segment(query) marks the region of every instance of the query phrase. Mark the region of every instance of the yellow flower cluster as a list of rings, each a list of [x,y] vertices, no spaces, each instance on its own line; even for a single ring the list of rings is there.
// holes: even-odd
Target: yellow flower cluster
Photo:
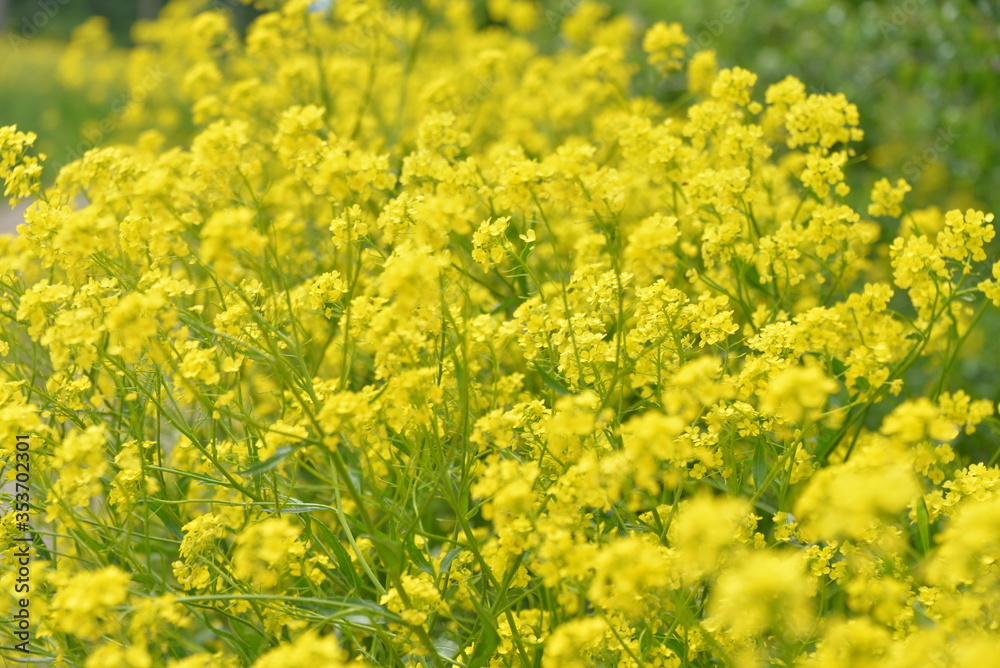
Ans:
[[[34,510],[46,510],[33,545],[37,634],[35,650],[58,665],[194,668],[205,666],[682,666],[985,666],[1000,640],[1000,481],[994,404],[962,390],[960,371],[992,304],[1000,304],[1000,263],[991,265],[992,213],[906,209],[907,182],[881,180],[867,198],[849,189],[845,175],[862,134],[857,109],[841,95],[814,94],[792,77],[759,91],[755,74],[737,67],[720,69],[713,52],[689,53],[679,24],[639,26],[596,2],[564,3],[561,47],[547,51],[526,37],[546,15],[528,0],[491,0],[485,29],[466,0],[432,0],[405,11],[378,0],[272,0],[242,36],[223,11],[201,0],[173,0],[155,21],[138,23],[125,69],[135,98],[122,122],[144,130],[133,143],[94,148],[43,183],[31,133],[0,128],[0,168],[9,198],[33,200],[18,235],[0,239],[1,465],[15,470],[14,434],[33,433]],[[70,50],[110,48],[99,22],[80,30]],[[0,560],[14,564],[13,524],[4,516]],[[688,92],[641,85],[679,76]],[[150,66],[163,78],[156,90],[139,91]]]
[[[38,136],[31,132],[18,132],[14,126],[0,127],[0,173],[5,185],[4,196],[9,198],[9,202],[12,206],[22,199],[28,197],[38,188],[44,155],[30,156],[26,152],[33,145]]]

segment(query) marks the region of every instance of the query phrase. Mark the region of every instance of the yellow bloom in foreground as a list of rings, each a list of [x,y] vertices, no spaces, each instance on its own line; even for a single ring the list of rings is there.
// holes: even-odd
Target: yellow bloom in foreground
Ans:
[[[545,645],[542,663],[543,668],[588,668],[595,665],[595,656],[606,642],[606,635],[610,635],[610,628],[605,620],[597,617],[589,617],[566,622],[555,629]]]
[[[958,435],[960,428],[927,398],[922,397],[915,400],[902,403],[885,418],[880,431],[884,434],[898,439],[909,445],[928,439],[939,441],[950,441]],[[942,399],[950,399],[950,395],[943,395]]]
[[[112,609],[125,601],[128,593],[127,586],[130,581],[130,576],[112,565],[97,571],[80,573],[69,579],[54,596],[50,613],[50,623],[56,630],[72,634],[84,640],[95,640],[105,633],[112,631],[118,624],[118,613]]]
[[[289,668],[307,665],[311,668],[359,668],[365,664],[347,660],[346,655],[332,635],[320,636],[313,630],[309,630],[292,642],[284,643],[263,655],[252,664],[252,668]]]
[[[714,571],[726,554],[748,537],[750,507],[744,500],[730,497],[713,497],[705,495],[682,503],[669,531],[669,539],[677,551],[676,558],[678,573],[685,582],[692,582]]]
[[[306,546],[298,539],[301,529],[286,519],[270,519],[248,528],[237,537],[234,558],[234,569],[237,576],[265,588],[274,587],[285,572],[296,575],[301,573],[301,565],[297,562],[305,554]]]
[[[205,653],[200,653],[178,660],[170,660],[166,663],[167,668],[240,668],[239,660],[235,657],[223,655],[222,653],[211,654]]]
[[[615,541],[602,549],[594,560],[595,575],[588,591],[589,598],[600,604],[603,609],[630,615],[640,615],[647,606],[655,607],[662,599],[662,589],[672,584],[673,580],[671,555],[667,549],[636,536],[629,536]],[[623,564],[628,564],[628,568],[623,568]]]
[[[734,567],[720,576],[709,602],[710,611],[716,621],[737,635],[757,635],[769,630],[787,632],[797,636],[807,632],[813,617],[811,598],[813,591],[810,578],[806,575],[803,558],[797,553],[762,552],[750,554],[735,561]]]
[[[825,634],[817,649],[802,665],[809,668],[825,668],[829,666],[848,666],[860,668],[879,668],[884,665],[891,646],[892,639],[887,629],[866,619],[862,618],[833,623]]]
[[[798,423],[804,420],[811,422],[816,420],[822,407],[826,404],[828,397],[838,389],[837,382],[828,377],[819,366],[793,366],[778,372],[773,376],[761,403],[761,407],[764,411],[771,412],[790,423]]]
[[[932,583],[951,587],[970,586],[973,590],[982,592],[995,587],[1000,581],[1000,512],[1000,496],[983,501],[970,500],[961,505],[948,526],[939,536],[941,544],[927,566],[927,578]]]
[[[146,647],[140,644],[133,644],[127,647],[111,644],[105,644],[96,648],[88,657],[84,664],[85,668],[149,668],[153,665],[152,660]]]
[[[810,540],[846,537],[859,538],[866,532],[876,526],[878,521],[902,512],[913,500],[920,491],[910,464],[890,441],[874,437],[871,442],[855,452],[847,462],[826,467],[816,473],[796,503],[795,514],[800,519],[803,536]]]

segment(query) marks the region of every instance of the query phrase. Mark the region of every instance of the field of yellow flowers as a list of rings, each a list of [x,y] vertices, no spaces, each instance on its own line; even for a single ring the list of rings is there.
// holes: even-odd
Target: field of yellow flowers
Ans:
[[[750,70],[719,67],[714,51],[696,49],[678,24],[659,22],[645,29],[591,0],[569,5],[554,19],[527,0],[490,2],[501,23],[480,27],[467,0],[430,0],[409,11],[374,0],[273,0],[242,36],[216,2],[174,0],[155,22],[140,23],[120,76],[131,90],[120,118],[145,118],[155,127],[130,143],[101,142],[52,173],[28,128],[0,127],[0,169],[7,199],[32,201],[17,234],[0,236],[0,464],[4,472],[0,542],[0,641],[5,665],[166,668],[842,666],[858,667],[990,666],[1000,650],[1000,426],[991,400],[969,395],[955,369],[969,350],[996,344],[981,323],[1000,303],[1000,263],[991,263],[992,212],[908,208],[905,179],[881,179],[859,197],[848,184],[863,131],[856,107],[841,94],[814,93],[792,76],[761,90]],[[101,22],[78,29],[66,62],[108,44]],[[558,19],[560,43],[550,50],[524,36],[536,23]],[[679,83],[674,94],[637,93],[639,75]],[[83,86],[113,69],[66,73]]]

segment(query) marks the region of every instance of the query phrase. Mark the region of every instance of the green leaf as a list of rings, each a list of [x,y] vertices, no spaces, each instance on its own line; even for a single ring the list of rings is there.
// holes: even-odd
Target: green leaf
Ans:
[[[752,474],[755,485],[758,489],[764,484],[767,477],[767,467],[764,449],[764,438],[758,437],[753,456],[752,467]]]
[[[278,448],[273,455],[263,462],[259,462],[240,472],[240,474],[248,477],[269,471],[277,466],[300,447],[301,445],[296,446],[283,446]]]
[[[922,554],[927,554],[930,550],[930,542],[929,519],[927,509],[923,498],[921,497],[916,505],[917,524],[918,534]]]
[[[268,639],[261,630],[256,629],[250,624],[236,622],[232,624],[233,633],[238,636],[240,644],[245,647],[249,656],[259,656],[267,649]]]
[[[435,570],[423,550],[416,545],[413,535],[408,535],[405,541],[405,549],[410,558],[418,568],[426,573],[433,575]]]
[[[182,527],[174,521],[164,504],[147,500],[146,504],[152,514],[159,518],[163,525],[170,533],[174,538],[179,540],[183,538],[183,534]]]
[[[450,661],[456,656],[459,650],[457,643],[446,637],[442,637],[434,640],[434,645],[435,649],[440,656]]]
[[[359,588],[363,586],[362,579],[359,574],[359,569],[355,568],[347,550],[342,543],[338,534],[334,532],[331,528],[320,522],[316,522],[311,525],[321,528],[330,538],[324,544],[330,549],[336,560],[336,566],[344,574],[352,580],[355,587]]]
[[[378,548],[378,554],[384,561],[385,565],[391,572],[398,573],[402,572],[405,564],[405,550],[403,545],[398,537],[392,537],[383,533],[373,533],[368,536]]]
[[[299,505],[289,505],[283,506],[280,510],[280,514],[297,514],[310,512],[327,511],[331,510],[328,506],[307,504],[301,504]]]
[[[488,664],[500,642],[499,636],[495,628],[495,619],[477,598],[473,597],[471,599],[482,625],[483,629],[467,664],[467,668],[480,668]]]
[[[545,384],[558,394],[563,395],[571,394],[569,390],[563,383],[536,364],[534,368]]]

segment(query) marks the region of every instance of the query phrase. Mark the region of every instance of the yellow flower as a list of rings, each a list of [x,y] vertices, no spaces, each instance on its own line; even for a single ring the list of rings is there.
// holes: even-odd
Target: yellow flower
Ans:
[[[704,50],[694,54],[688,64],[688,91],[702,95],[706,95],[711,92],[715,80],[718,73],[716,54],[714,50]]]
[[[838,385],[833,379],[829,378],[818,365],[787,367],[772,376],[766,392],[761,399],[761,409],[774,414],[789,423],[800,424],[804,421],[813,422],[819,417],[820,411],[826,404],[830,395],[837,391]]]
[[[709,607],[713,620],[738,636],[756,636],[769,631],[789,634],[793,637],[802,636],[809,631],[813,613],[811,600],[814,594],[810,580],[806,575],[803,561],[799,554],[790,552],[759,553],[755,552],[742,557],[729,569],[722,572],[710,596]]]
[[[733,550],[741,545],[748,536],[748,518],[751,511],[744,501],[734,498],[703,495],[682,503],[670,527],[669,538],[676,551],[675,562],[679,575],[685,583],[692,583],[716,570]]]
[[[501,217],[495,220],[490,219],[483,222],[473,236],[473,245],[472,258],[484,268],[488,270],[503,260],[505,253],[505,233],[511,217]]]
[[[302,529],[285,518],[269,519],[249,527],[237,536],[235,543],[236,547],[233,557],[234,572],[238,577],[264,589],[274,588],[285,574],[300,575],[301,571],[300,559],[306,554],[307,545],[298,539]]]
[[[225,8],[178,0],[134,27],[133,48],[117,48],[103,20],[85,22],[64,51],[58,78],[96,104],[122,102],[108,119],[89,121],[69,163],[43,180],[34,134],[0,127],[0,170],[8,198],[32,198],[17,235],[0,235],[0,460],[12,508],[0,519],[0,588],[22,595],[25,551],[31,556],[31,612],[39,654],[91,666],[332,666],[418,663],[563,666],[798,665],[990,665],[1000,611],[996,545],[1000,468],[981,458],[996,407],[964,387],[969,360],[981,359],[1000,298],[1000,263],[986,264],[996,232],[989,212],[927,208],[901,218],[898,239],[887,245],[875,217],[901,217],[908,184],[895,176],[877,181],[863,209],[848,197],[862,132],[857,108],[839,93],[815,94],[790,76],[754,96],[758,75],[694,49],[678,23],[658,22],[642,35],[633,16],[593,1],[488,0],[486,27],[472,0],[336,0],[254,0],[260,13],[242,34]],[[688,93],[663,89],[672,72],[683,72]],[[238,635],[239,653],[219,645],[219,633]],[[3,596],[0,613],[17,615],[19,600]]]
[[[65,580],[59,587],[53,598],[49,614],[52,627],[59,631],[72,634],[83,640],[94,641],[104,634],[115,632],[119,623],[119,615],[116,608],[125,602],[128,594],[128,587],[131,577],[113,565],[99,570],[82,572]]]
[[[839,538],[843,537],[860,538],[882,521],[890,520],[912,503],[920,491],[912,468],[902,456],[902,449],[883,439],[873,437],[869,443],[862,444],[847,462],[830,465],[816,472],[795,504],[795,514],[799,519],[803,536],[810,540]]]
[[[874,216],[886,216],[897,217],[901,215],[902,210],[900,205],[906,192],[912,191],[911,187],[904,179],[898,179],[894,187],[888,180],[884,178],[876,182],[871,194],[872,203],[867,210],[868,214]]]
[[[401,581],[403,593],[396,587],[390,588],[381,598],[379,602],[393,612],[399,615],[407,624],[419,626],[425,624],[433,613],[448,614],[448,607],[430,575],[423,573],[417,576],[401,575]]]
[[[668,550],[636,536],[617,540],[601,549],[593,562],[595,573],[588,590],[588,597],[605,610],[636,616],[647,610],[654,611],[659,608],[663,590],[672,585],[677,586],[672,566],[672,556]],[[622,569],[622,563],[630,563],[629,569]]]
[[[646,33],[643,42],[643,48],[648,55],[647,58],[649,63],[665,74],[672,70],[680,70],[685,51],[684,47],[688,44],[688,37],[684,34],[682,26],[678,23],[657,22]]]
[[[286,668],[290,666],[315,666],[319,668],[359,668],[367,664],[348,660],[345,653],[339,646],[334,635],[320,636],[316,631],[309,629],[292,641],[286,642],[260,656],[252,665],[252,668]]]
[[[939,536],[941,543],[927,564],[927,577],[929,583],[954,588],[968,586],[971,592],[978,594],[994,591],[1000,578],[996,556],[1000,545],[1000,497],[993,497],[983,501],[969,500],[960,505],[948,526]]]
[[[43,154],[36,157],[26,155],[27,148],[32,147],[38,136],[32,132],[18,132],[16,126],[0,126],[0,175],[5,185],[4,196],[9,198],[9,203],[12,208],[21,200],[33,195],[38,190],[42,168],[41,162],[46,158]]]

